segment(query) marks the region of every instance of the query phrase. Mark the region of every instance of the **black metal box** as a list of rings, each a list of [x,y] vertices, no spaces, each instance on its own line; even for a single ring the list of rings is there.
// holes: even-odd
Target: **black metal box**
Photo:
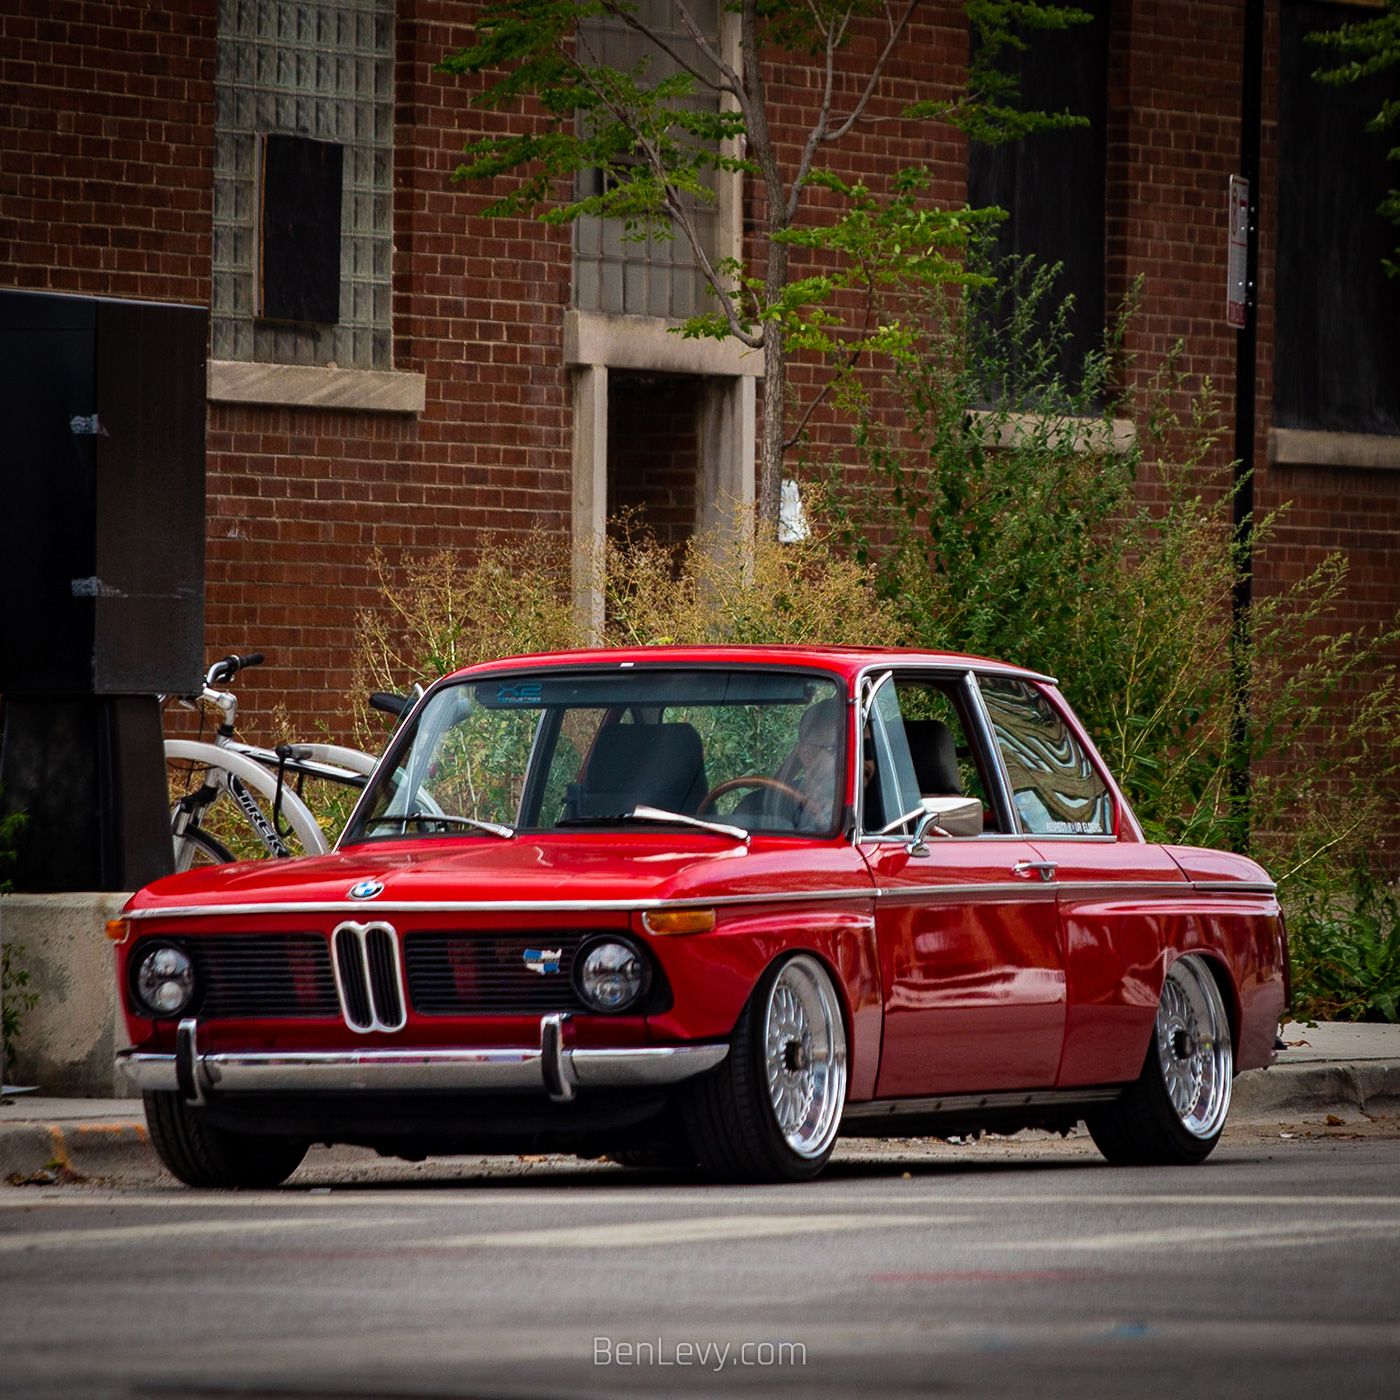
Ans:
[[[118,695],[195,692],[203,669],[206,372],[208,311],[204,308],[5,290],[0,291],[0,379],[3,420],[0,446],[0,694]]]

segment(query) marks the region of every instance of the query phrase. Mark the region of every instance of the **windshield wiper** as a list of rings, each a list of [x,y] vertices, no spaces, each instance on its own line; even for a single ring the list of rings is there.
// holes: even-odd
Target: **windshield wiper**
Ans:
[[[617,822],[640,821],[682,825],[721,835],[747,843],[751,836],[747,829],[730,824],[708,821],[687,815],[643,805],[638,805],[628,812],[597,816],[561,818],[555,825],[559,827],[568,826],[601,825]]]
[[[383,815],[369,819],[366,825],[367,829],[384,825],[416,823],[420,828],[430,823],[467,827],[508,839],[513,838],[516,833],[513,827],[454,814],[415,811],[401,814]]]

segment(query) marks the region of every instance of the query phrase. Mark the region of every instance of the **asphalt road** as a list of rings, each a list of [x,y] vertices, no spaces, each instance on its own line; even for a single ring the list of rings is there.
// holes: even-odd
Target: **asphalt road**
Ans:
[[[284,1400],[288,1397],[897,1396],[1394,1396],[1400,1392],[1400,1136],[1333,1126],[1280,1139],[1277,1131],[1235,1132],[1203,1168],[1127,1170],[1106,1167],[1082,1138],[848,1150],[818,1184],[793,1188],[715,1188],[559,1159],[490,1164],[478,1161],[383,1165],[342,1152],[316,1158],[283,1191],[244,1195],[189,1192],[166,1181],[0,1190],[0,1397]]]

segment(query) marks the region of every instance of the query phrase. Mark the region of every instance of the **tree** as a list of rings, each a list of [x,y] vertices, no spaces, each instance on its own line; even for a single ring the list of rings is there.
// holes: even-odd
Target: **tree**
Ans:
[[[914,339],[893,305],[898,288],[969,280],[959,256],[970,231],[1001,211],[936,208],[925,196],[929,170],[918,165],[889,172],[885,189],[843,179],[826,164],[832,147],[878,119],[870,110],[924,0],[722,0],[738,29],[737,54],[727,50],[695,20],[695,0],[672,0],[675,18],[689,39],[683,53],[633,0],[494,0],[477,17],[472,44],[442,59],[441,71],[486,78],[472,105],[506,111],[534,99],[539,120],[524,134],[478,136],[467,143],[457,180],[516,179],[485,213],[567,223],[586,215],[623,220],[627,238],[682,237],[692,250],[716,306],[685,323],[684,335],[735,339],[764,355],[764,412],[758,488],[760,519],[771,529],[777,521],[784,456],[830,385],[867,355],[911,355]],[[972,41],[966,84],[954,97],[934,94],[906,105],[895,119],[906,124],[949,122],[975,140],[996,143],[1048,128],[1085,124],[1083,117],[1023,111],[1001,60],[1037,30],[1062,29],[1091,17],[1080,9],[1036,0],[964,0]],[[753,234],[750,260],[709,258],[697,229],[695,211],[713,200],[713,172],[741,172],[757,180],[767,218]],[[815,98],[795,162],[780,153],[767,57],[813,70]],[[813,352],[827,361],[831,377],[805,405],[789,405],[787,365],[794,352]],[[608,25],[621,26],[644,41],[648,53],[628,71],[603,63],[596,36]]]
[[[1333,67],[1319,69],[1314,75],[1318,80],[1336,86],[1362,81],[1400,65],[1400,0],[1385,0],[1385,12],[1366,20],[1347,23],[1334,30],[1317,31],[1309,36],[1311,42],[1335,51],[1345,61]],[[1366,127],[1369,131],[1381,132],[1400,123],[1400,97],[1383,98],[1379,111]],[[1400,189],[1391,189],[1377,211],[1400,226]],[[1397,259],[1386,259],[1384,264],[1390,276],[1400,276],[1400,247],[1396,247]],[[1388,151],[1388,159],[1400,161],[1400,144]]]

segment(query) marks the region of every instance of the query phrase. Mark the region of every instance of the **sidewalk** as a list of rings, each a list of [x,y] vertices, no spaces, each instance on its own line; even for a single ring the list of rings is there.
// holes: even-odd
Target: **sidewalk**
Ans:
[[[1312,1028],[1291,1022],[1282,1029],[1288,1046],[1270,1069],[1245,1072],[1234,1081],[1231,1122],[1273,1123],[1325,1118],[1329,1113],[1347,1122],[1367,1116],[1400,1113],[1400,1025],[1325,1023]],[[29,1175],[47,1168],[61,1175],[64,1168],[88,1177],[151,1174],[158,1165],[148,1141],[141,1099],[70,1099],[31,1094],[15,1095],[10,1102],[0,1104],[0,1184],[11,1174]]]

